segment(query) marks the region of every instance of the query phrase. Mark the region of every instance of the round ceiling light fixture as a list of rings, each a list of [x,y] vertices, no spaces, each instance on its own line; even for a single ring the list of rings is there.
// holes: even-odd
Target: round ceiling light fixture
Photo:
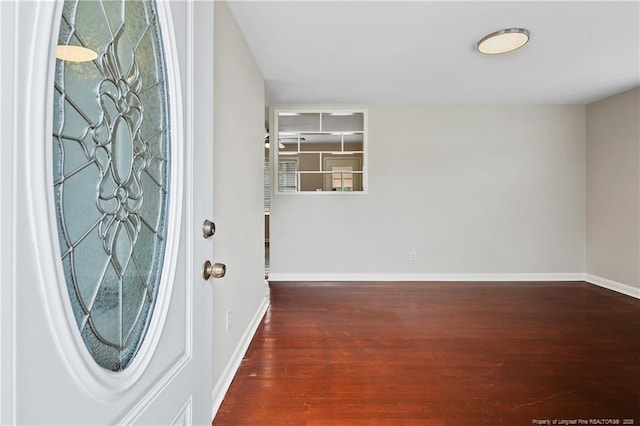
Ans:
[[[56,48],[56,57],[61,60],[71,62],[79,63],[83,62],[87,62],[95,60],[98,56],[98,54],[92,50],[82,46],[72,45],[58,45]]]
[[[529,40],[529,31],[521,28],[509,28],[492,33],[485,36],[477,44],[477,48],[480,53],[491,55],[501,54],[510,52],[520,48],[526,44]]]

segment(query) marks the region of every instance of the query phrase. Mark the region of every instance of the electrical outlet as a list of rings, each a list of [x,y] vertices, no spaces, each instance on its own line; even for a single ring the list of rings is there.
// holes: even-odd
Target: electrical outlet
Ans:
[[[230,328],[231,324],[231,311],[232,310],[228,309],[226,315],[226,332],[228,332]]]
[[[415,251],[411,251],[413,252],[410,252],[410,260],[412,261],[416,261],[417,257],[417,253]]]

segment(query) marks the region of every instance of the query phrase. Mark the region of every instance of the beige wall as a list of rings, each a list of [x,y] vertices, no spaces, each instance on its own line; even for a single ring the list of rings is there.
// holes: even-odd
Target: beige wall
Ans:
[[[264,79],[226,3],[215,1],[214,99],[214,157],[211,164],[214,170],[214,208],[211,219],[215,221],[217,228],[213,241],[212,261],[226,263],[227,277],[203,284],[213,287],[214,342],[213,375],[219,386],[222,373],[229,374],[228,367],[249,326],[265,297],[264,268],[263,166],[264,116]],[[232,325],[228,333],[225,329],[226,314],[229,309],[232,314]]]
[[[369,173],[367,194],[307,194],[273,195],[271,201],[271,278],[303,278],[327,275],[351,278],[430,277],[434,274],[518,274],[522,277],[540,277],[529,274],[584,274],[585,160],[585,106],[537,106],[471,107],[443,106],[439,107],[373,107],[369,109],[368,157]],[[416,261],[409,260],[411,251],[416,251]]]
[[[586,160],[586,273],[595,276],[640,289],[640,89],[635,89],[587,105]]]

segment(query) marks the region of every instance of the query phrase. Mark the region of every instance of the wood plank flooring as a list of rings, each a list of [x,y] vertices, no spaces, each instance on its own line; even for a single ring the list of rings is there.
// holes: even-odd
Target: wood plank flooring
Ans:
[[[502,425],[563,424],[640,424],[640,300],[584,283],[275,283],[270,284],[272,303],[215,418],[212,425],[445,425],[449,426]]]

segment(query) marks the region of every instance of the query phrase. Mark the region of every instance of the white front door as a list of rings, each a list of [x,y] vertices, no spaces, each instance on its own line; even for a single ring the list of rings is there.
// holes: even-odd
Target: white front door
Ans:
[[[68,1],[0,1],[1,50],[0,179],[2,205],[0,209],[1,353],[0,424],[209,424],[212,419],[212,282],[203,280],[201,266],[212,257],[212,238],[203,238],[203,221],[212,213],[213,99],[213,2],[159,1],[150,9],[142,9],[140,1],[92,0],[78,8]],[[90,45],[102,30],[111,36],[110,48],[102,46],[87,66],[68,63],[64,83],[58,82],[61,59],[54,57],[62,24],[69,44]],[[154,54],[149,36],[157,25],[165,62],[154,58],[164,77],[150,77],[140,64]],[[162,107],[148,97],[158,84],[153,79],[167,79],[165,93],[155,96],[166,100],[166,116],[162,118]],[[83,79],[98,74],[101,88],[83,97],[78,91]],[[66,118],[55,117],[54,105],[68,112]],[[154,116],[158,134],[144,124]],[[164,137],[168,142],[164,153],[155,146]],[[149,252],[138,247],[141,241],[152,246]],[[98,12],[89,12],[89,2],[99,6]],[[89,26],[79,21],[88,18],[97,20]],[[90,104],[99,108],[93,117]],[[74,79],[67,78],[77,66]],[[71,123],[74,114],[81,124]]]

